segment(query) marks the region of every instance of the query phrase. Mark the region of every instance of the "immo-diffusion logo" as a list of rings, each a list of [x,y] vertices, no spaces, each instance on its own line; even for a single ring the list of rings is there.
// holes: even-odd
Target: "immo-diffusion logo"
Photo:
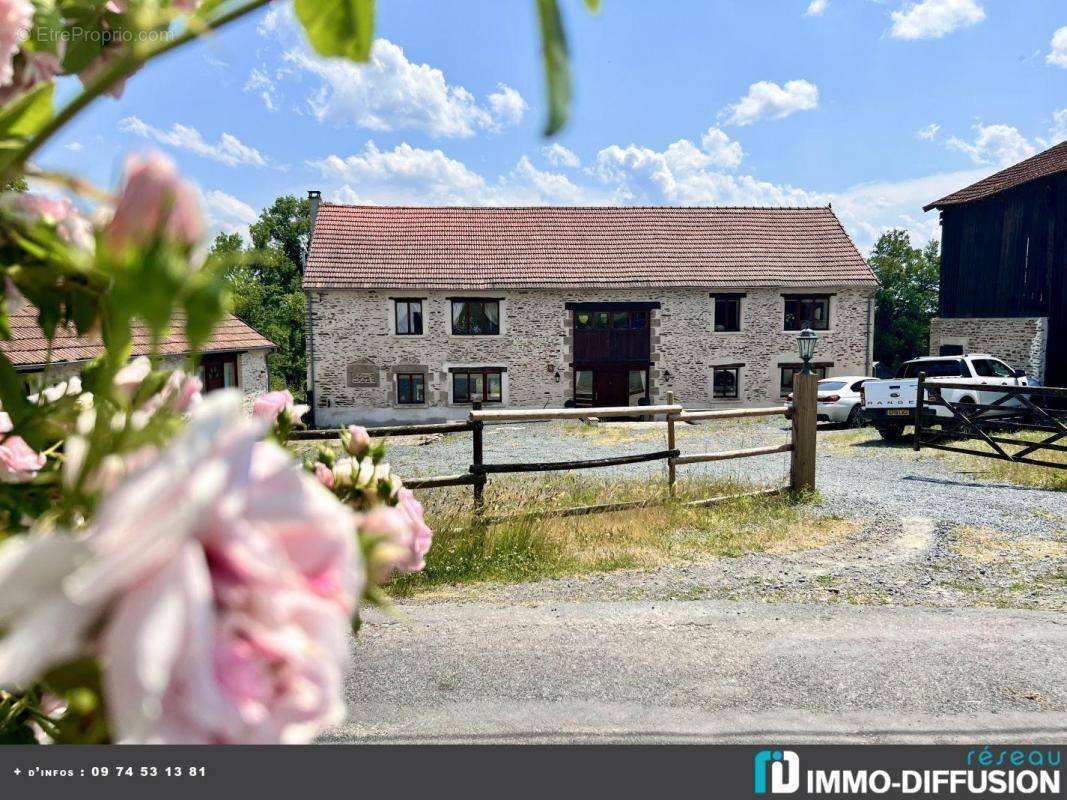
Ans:
[[[768,773],[770,777],[770,792],[776,794],[794,793],[800,788],[800,778],[799,757],[794,751],[784,750],[761,750],[754,756],[754,794],[766,794],[768,790]]]

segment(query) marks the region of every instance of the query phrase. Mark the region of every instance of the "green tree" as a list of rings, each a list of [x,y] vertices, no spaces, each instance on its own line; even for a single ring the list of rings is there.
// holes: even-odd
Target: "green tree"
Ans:
[[[895,370],[902,361],[928,353],[930,319],[937,314],[939,297],[940,252],[938,241],[932,240],[921,249],[913,247],[907,231],[897,229],[884,232],[872,250],[867,260],[881,284],[876,296],[874,344],[874,358]]]
[[[270,339],[278,347],[267,358],[271,389],[287,388],[300,400],[306,396],[305,299],[302,288],[302,263],[305,256],[310,230],[309,202],[287,195],[276,199],[272,205],[262,211],[258,220],[250,226],[251,245],[246,248],[239,234],[218,234],[209,255],[225,260],[226,280],[233,302],[234,314]]]

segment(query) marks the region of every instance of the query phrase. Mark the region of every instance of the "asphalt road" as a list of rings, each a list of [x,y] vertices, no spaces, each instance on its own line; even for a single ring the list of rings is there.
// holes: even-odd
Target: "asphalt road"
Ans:
[[[734,741],[839,742],[1063,741],[1067,734],[1067,621],[1061,613],[1036,611],[809,605],[718,601],[513,603],[453,602],[402,605],[407,624],[374,613],[353,642],[355,667],[347,685],[350,718],[325,740],[376,742]]]

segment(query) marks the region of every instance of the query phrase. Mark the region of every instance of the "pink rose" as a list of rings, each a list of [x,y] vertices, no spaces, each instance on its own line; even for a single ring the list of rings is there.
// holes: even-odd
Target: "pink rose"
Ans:
[[[288,390],[280,390],[263,394],[256,398],[253,404],[253,415],[273,422],[286,409],[294,406],[294,398]]]
[[[50,666],[98,647],[104,668],[104,687],[113,734],[118,741],[138,743],[304,743],[343,716],[342,684],[348,657],[347,637],[362,589],[363,576],[353,513],[295,464],[283,449],[262,439],[265,423],[242,415],[240,393],[224,390],[210,394],[194,411],[188,426],[153,463],[133,474],[99,503],[92,525],[78,537],[43,534],[15,537],[0,545],[0,623],[8,633],[0,642],[0,687],[29,682]]]
[[[423,506],[414,496],[411,490],[406,488],[401,488],[398,493],[398,508],[405,514],[412,529],[412,548],[411,557],[406,567],[407,571],[420,571],[425,565],[425,556],[428,552],[432,542],[433,532],[425,522]]]
[[[29,223],[40,221],[55,227],[56,233],[62,241],[84,251],[92,251],[96,245],[91,224],[73,205],[69,200],[24,192],[9,195],[4,204]]]
[[[10,83],[0,89],[0,104],[6,104],[16,97],[30,90],[40,83],[51,81],[63,71],[61,61],[65,43],[60,42],[60,50],[58,54],[40,51],[23,50],[14,60],[13,77]]]
[[[315,467],[314,474],[321,484],[328,489],[332,489],[334,484],[334,478],[333,471],[325,464],[321,462],[316,462]]]
[[[34,7],[29,0],[0,0],[0,87],[12,85],[15,75],[13,61],[22,43],[28,35],[33,23]]]
[[[13,427],[10,417],[6,412],[0,412],[0,481],[7,483],[20,483],[32,480],[45,465],[46,457],[33,450],[21,437],[11,434]]]
[[[262,394],[253,402],[253,415],[273,422],[280,417],[291,425],[299,424],[303,416],[309,410],[309,406],[296,404],[292,395],[287,389]]]
[[[203,225],[193,190],[179,178],[176,167],[169,159],[157,152],[142,156],[132,155],[127,158],[123,185],[114,215],[103,231],[105,240],[113,250],[148,244],[159,237],[180,245],[193,246],[201,239]]]
[[[202,383],[196,375],[187,375],[182,369],[172,371],[160,393],[162,401],[179,413],[185,413],[189,411],[202,400],[201,392],[203,387]]]
[[[151,372],[151,362],[146,356],[140,356],[118,370],[113,381],[116,388],[130,400],[134,397],[143,382]]]
[[[361,426],[351,425],[347,429],[347,436],[344,442],[346,451],[360,459],[371,447],[372,441],[367,429]]]
[[[371,567],[372,577],[376,583],[383,583],[398,571],[408,571],[414,548],[414,535],[412,527],[406,515],[397,508],[389,506],[377,506],[362,516],[359,521],[359,531],[361,537],[373,543],[371,551]]]

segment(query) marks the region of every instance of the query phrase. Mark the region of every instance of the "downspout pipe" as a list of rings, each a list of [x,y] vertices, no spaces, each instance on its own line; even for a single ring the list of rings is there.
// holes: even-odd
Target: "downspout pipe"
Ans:
[[[306,323],[305,328],[307,367],[307,383],[306,392],[309,409],[309,428],[317,428],[316,411],[315,386],[314,332],[313,311],[310,292],[305,289],[305,303]],[[308,190],[310,224],[308,250],[304,258],[304,267],[306,273],[306,264],[315,230],[315,225],[321,200],[321,192],[317,190]]]

